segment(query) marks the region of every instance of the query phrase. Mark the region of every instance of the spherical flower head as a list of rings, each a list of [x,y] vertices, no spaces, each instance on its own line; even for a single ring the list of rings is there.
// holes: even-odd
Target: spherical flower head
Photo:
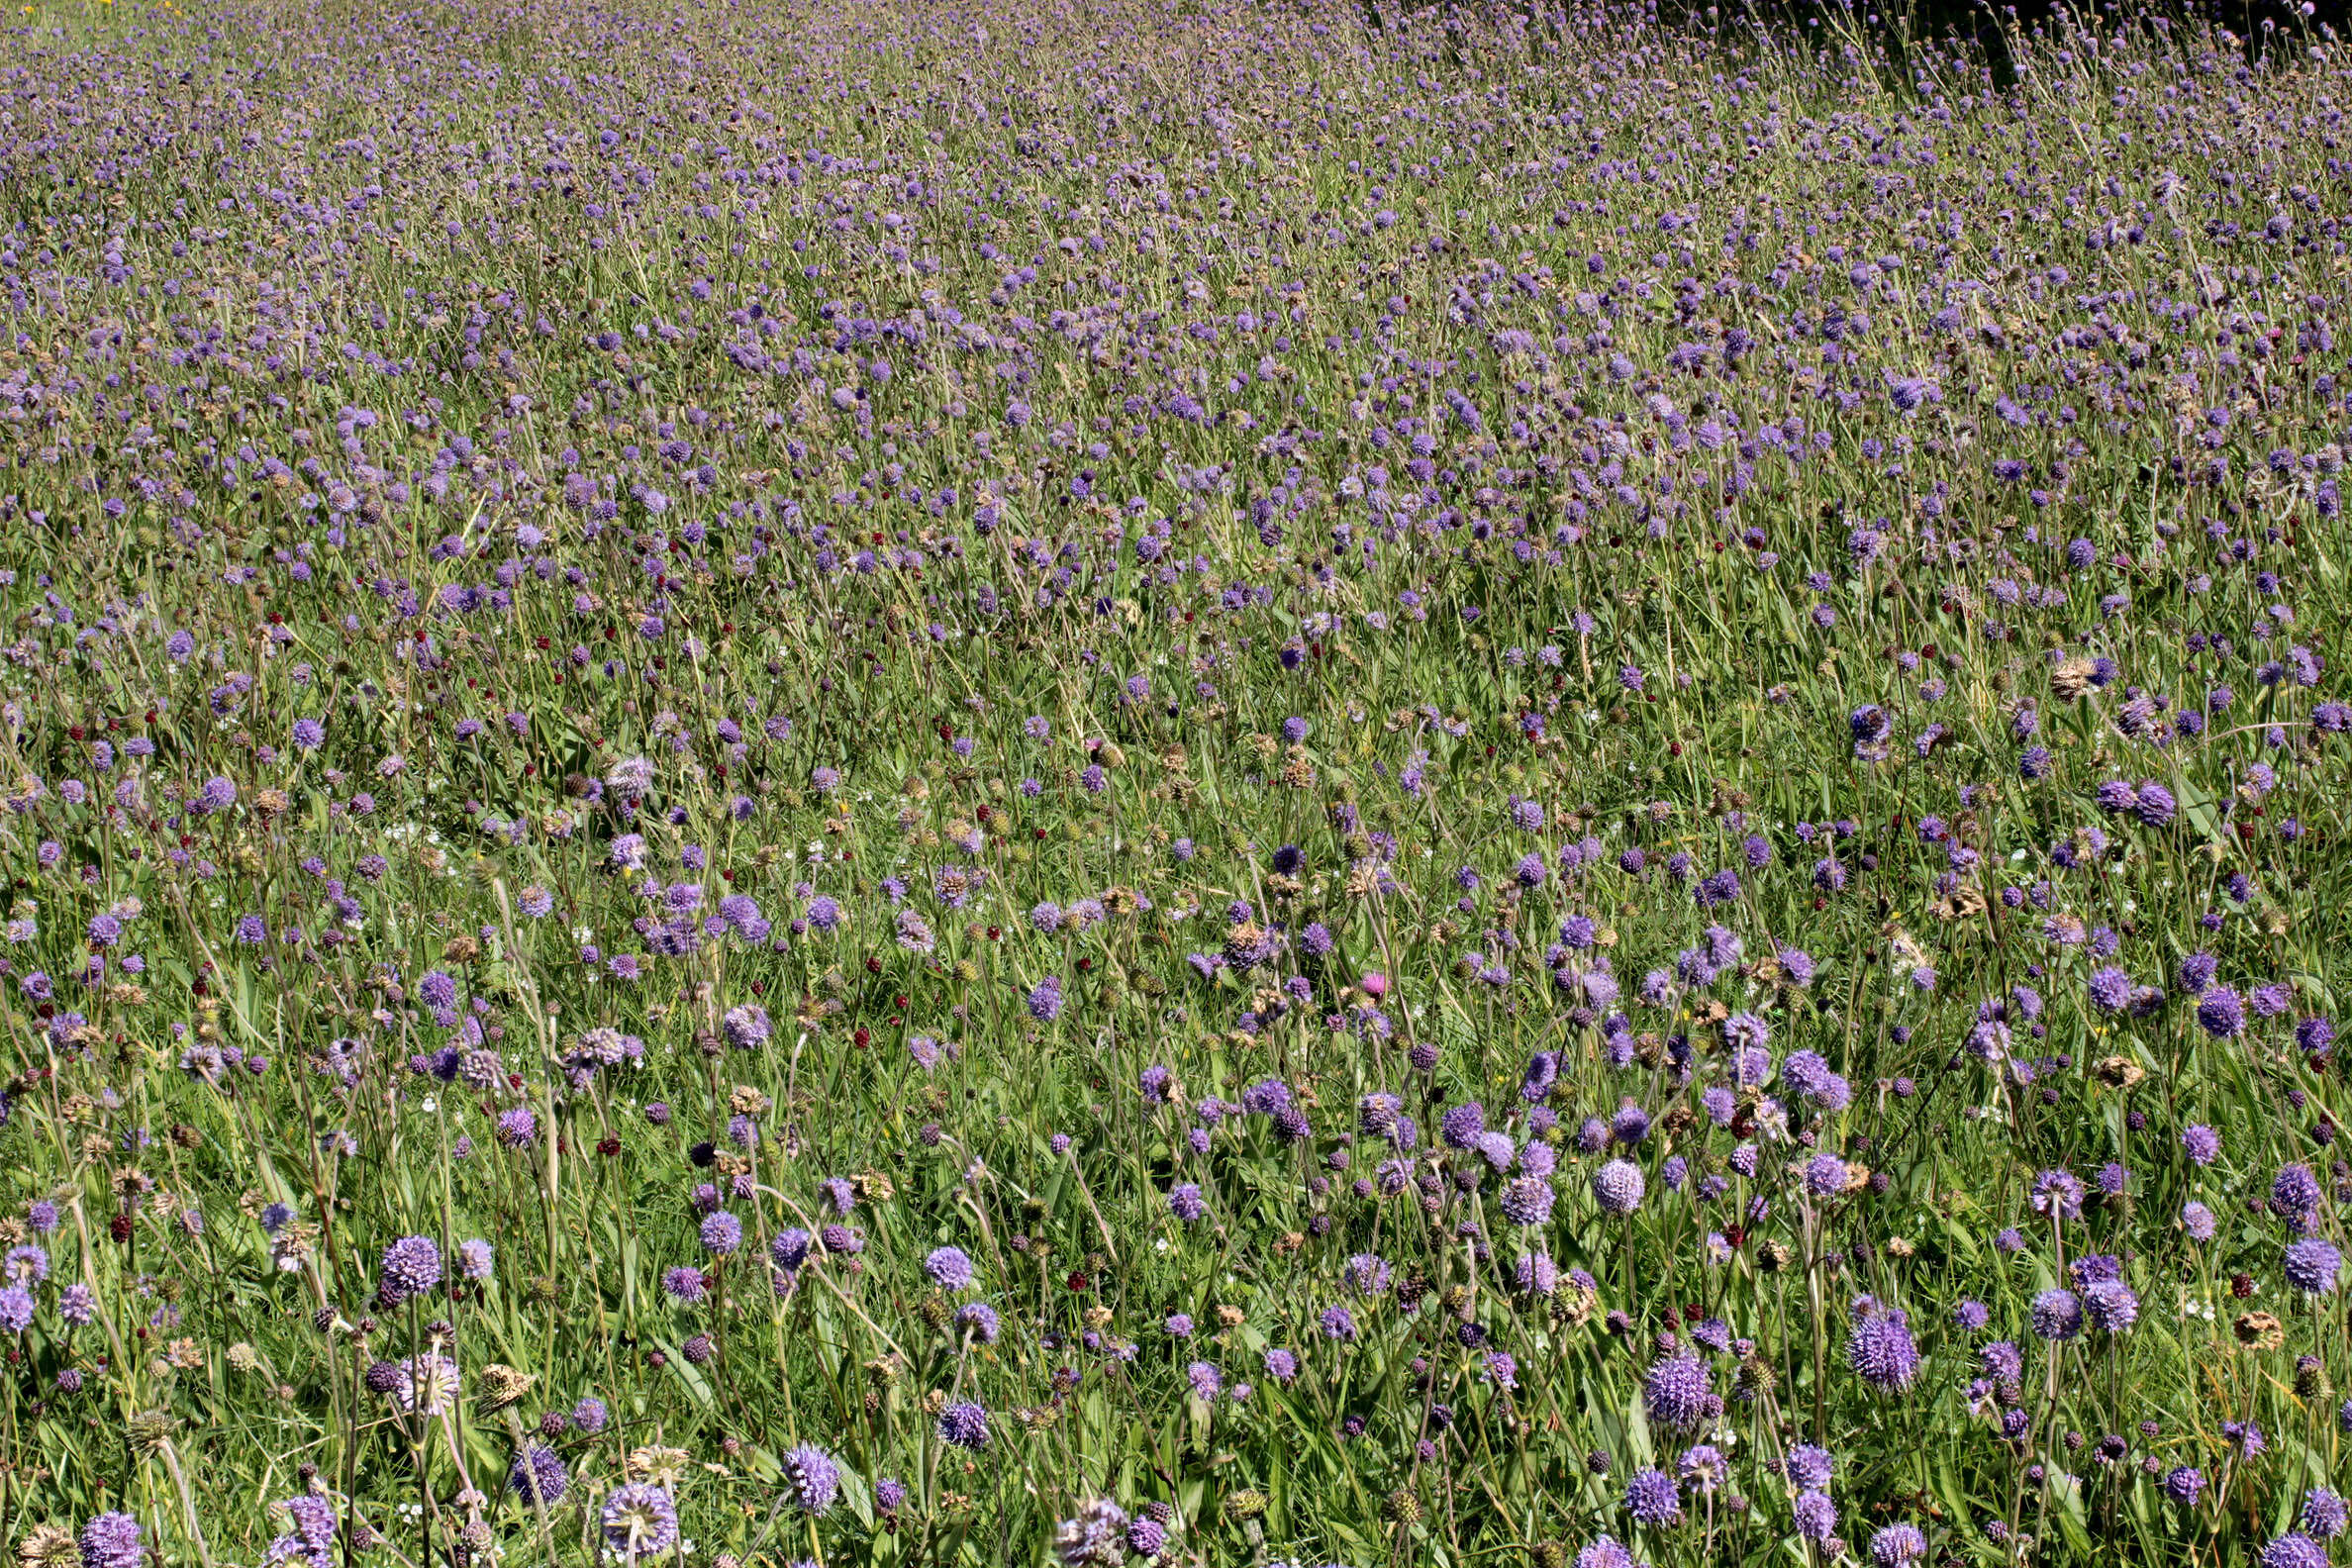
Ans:
[[[0,1288],[0,1330],[10,1334],[22,1334],[32,1325],[36,1311],[34,1297],[23,1285],[11,1284]]]
[[[967,1304],[958,1310],[953,1319],[954,1325],[968,1334],[972,1341],[985,1345],[995,1343],[1001,1332],[1001,1321],[998,1314],[986,1304],[974,1302]]]
[[[976,1403],[960,1402],[948,1405],[941,1412],[937,1421],[937,1434],[942,1441],[974,1452],[985,1448],[990,1438],[989,1417],[985,1409]]]
[[[1703,1494],[1713,1494],[1728,1478],[1728,1464],[1720,1450],[1712,1444],[1699,1444],[1685,1451],[1678,1462],[1678,1470],[1682,1479]]]
[[[1575,1568],[1639,1568],[1630,1550],[1612,1536],[1604,1534],[1580,1550],[1575,1560]]]
[[[2031,1202],[2035,1212],[2063,1220],[2080,1219],[2086,1192],[2080,1180],[2064,1169],[2043,1170],[2037,1177],[2031,1191]]]
[[[1300,1365],[1297,1356],[1290,1350],[1278,1347],[1267,1350],[1263,1358],[1263,1364],[1267,1375],[1280,1384],[1286,1384],[1296,1379],[1299,1373]]]
[[[2119,1012],[2128,1005],[2132,994],[2132,983],[2127,972],[2117,966],[2107,965],[2095,970],[2086,982],[2090,1001],[2103,1012],[2111,1013]]]
[[[1810,1541],[1825,1542],[1836,1532],[1837,1511],[1827,1492],[1815,1490],[1803,1493],[1793,1506],[1794,1520],[1799,1534]]]
[[[1844,1191],[1848,1178],[1847,1167],[1836,1155],[1821,1152],[1808,1162],[1803,1176],[1808,1193],[1816,1198],[1826,1198],[1836,1196]]]
[[[1875,1568],[1905,1568],[1924,1560],[1928,1547],[1923,1533],[1915,1526],[1907,1522],[1886,1526],[1874,1532],[1868,1545]]]
[[[1439,1120],[1439,1138],[1446,1146],[1459,1150],[1472,1150],[1486,1129],[1482,1105],[1475,1101],[1448,1109]]]
[[[142,1527],[134,1516],[121,1512],[108,1512],[95,1517],[83,1528],[78,1538],[82,1568],[141,1568],[144,1557],[144,1539]]]
[[[2260,1568],[2328,1568],[2328,1558],[2324,1545],[2299,1530],[2278,1536],[2266,1545],[2260,1555]]]
[[[795,1504],[808,1515],[822,1515],[830,1509],[837,1497],[840,1479],[838,1466],[831,1456],[817,1446],[804,1444],[788,1451],[782,1458],[781,1467]]]
[[[730,1009],[723,1019],[723,1029],[730,1044],[739,1050],[755,1050],[770,1037],[771,1022],[763,1008],[746,1004]]]
[[[941,1246],[931,1251],[925,1260],[925,1271],[934,1283],[944,1290],[959,1291],[969,1289],[974,1282],[975,1272],[970,1258],[962,1249],[952,1246]]]
[[[2201,1242],[2211,1241],[2217,1229],[2216,1218],[2208,1207],[2193,1199],[2184,1205],[2182,1215],[2182,1227],[2191,1238]]]
[[[1604,1213],[1619,1216],[1630,1215],[1638,1209],[1645,1195],[1646,1183],[1640,1168],[1622,1159],[1612,1159],[1593,1173],[1592,1186],[1596,1201]]]
[[[1545,1225],[1551,1216],[1555,1195],[1550,1183],[1543,1176],[1527,1175],[1514,1179],[1505,1185],[1498,1199],[1498,1205],[1505,1218],[1521,1226],[1533,1227]]]
[[[1027,1005],[1031,1016],[1041,1022],[1050,1022],[1057,1018],[1063,1006],[1063,996],[1058,978],[1048,975],[1029,992]]]
[[[461,1273],[466,1280],[478,1283],[488,1281],[494,1273],[494,1250],[491,1242],[479,1238],[473,1238],[460,1243],[456,1249]]]
[[[1201,1219],[1205,1213],[1205,1203],[1201,1189],[1197,1184],[1186,1183],[1177,1185],[1169,1194],[1168,1205],[1170,1212],[1176,1219],[1189,1223]]]
[[[2320,1205],[2322,1194],[2319,1182],[2309,1166],[2299,1162],[2292,1162],[2282,1167],[2275,1177],[2271,1195],[2273,1206],[2282,1213],[2291,1216],[2303,1216],[2315,1214]]]
[[[2178,1504],[2194,1506],[2205,1484],[2205,1479],[2198,1468],[2181,1464],[2169,1470],[2163,1478],[2162,1487],[2167,1497]]]
[[[1679,1523],[1683,1513],[1678,1482],[1664,1472],[1653,1468],[1646,1468],[1637,1472],[1628,1483],[1625,1495],[1625,1507],[1636,1523],[1646,1527],[1660,1527]]]
[[[2285,1250],[2284,1269],[2289,1282],[2306,1294],[2317,1295],[2332,1293],[2336,1288],[2342,1261],[2339,1249],[2320,1237],[2306,1237],[2290,1244]]]
[[[2227,1038],[2242,1033],[2246,1025],[2246,1013],[2243,1000],[2232,987],[2216,985],[2206,990],[2198,1000],[2196,1010],[2197,1023],[2205,1032],[2216,1038]]]
[[[2107,1279],[2090,1284],[2083,1292],[2082,1301],[2085,1316],[2091,1324],[2103,1332],[2113,1334],[2128,1330],[2136,1321],[2140,1305],[2136,1294],[2120,1280]]]
[[[599,1517],[607,1549],[625,1561],[646,1560],[666,1553],[676,1544],[678,1535],[675,1504],[667,1491],[643,1482],[631,1482],[615,1490],[607,1500]]]
[[[1684,1432],[1698,1428],[1717,1408],[1713,1389],[1712,1378],[1706,1363],[1692,1356],[1670,1356],[1651,1365],[1644,1381],[1645,1407],[1650,1424]]]
[[[1834,1460],[1827,1450],[1813,1444],[1792,1445],[1786,1457],[1785,1467],[1789,1481],[1801,1491],[1826,1490],[1833,1478]]]
[[[1357,1336],[1358,1329],[1352,1315],[1344,1306],[1332,1306],[1322,1314],[1319,1322],[1322,1332],[1326,1338],[1339,1342],[1352,1342]]]
[[[2181,1141],[2184,1150],[2193,1163],[2202,1167],[2208,1165],[2219,1155],[2221,1145],[2218,1133],[2208,1126],[2198,1123],[2183,1129]]]
[[[422,1235],[411,1235],[397,1239],[389,1245],[383,1255],[380,1276],[380,1290],[386,1305],[396,1305],[434,1289],[442,1280],[442,1259],[434,1240]]]
[[[601,1432],[609,1422],[609,1410],[603,1402],[593,1397],[584,1397],[575,1406],[570,1416],[571,1424],[581,1432],[593,1435]]]
[[[1167,1542],[1167,1527],[1158,1520],[1145,1516],[1132,1519],[1128,1524],[1126,1538],[1127,1550],[1146,1561],[1156,1560],[1165,1551]]]
[[[2301,1513],[2302,1527],[2308,1534],[2322,1540],[2331,1540],[2343,1534],[2349,1521],[2347,1504],[2343,1498],[2326,1488],[2315,1488],[2306,1494]]]
[[[723,1209],[706,1216],[700,1225],[699,1233],[703,1245],[715,1255],[726,1256],[739,1249],[744,1235],[740,1219]]]
[[[551,1449],[541,1444],[530,1444],[515,1456],[508,1475],[509,1489],[528,1506],[551,1507],[561,1502],[568,1492],[568,1476],[560,1457]]]
[[[1053,1539],[1056,1558],[1066,1568],[1116,1568],[1123,1560],[1127,1547],[1128,1515],[1109,1500],[1098,1498],[1081,1504],[1072,1518],[1058,1523]]]
[[[796,1271],[806,1262],[816,1238],[807,1230],[799,1227],[787,1227],[777,1233],[770,1243],[770,1258],[777,1268]]]
[[[1920,1366],[1920,1356],[1909,1328],[1907,1316],[1903,1312],[1881,1310],[1860,1318],[1851,1330],[1847,1347],[1849,1364],[1864,1381],[1883,1391],[1898,1392],[1910,1388]]]
[[[2062,1288],[2054,1287],[2043,1291],[2034,1298],[2029,1309],[2029,1320],[2034,1333],[2045,1340],[2060,1341],[2075,1338],[2082,1331],[2084,1316],[2081,1302],[2073,1293]]]

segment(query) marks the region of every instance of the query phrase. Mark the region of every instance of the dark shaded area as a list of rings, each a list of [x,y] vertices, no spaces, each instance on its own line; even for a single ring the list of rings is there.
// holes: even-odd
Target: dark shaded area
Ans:
[[[1971,42],[2004,86],[2012,78],[2010,39],[2047,27],[2063,25],[2063,15],[2108,28],[2142,22],[2207,24],[2229,30],[2251,60],[2352,36],[2352,0],[2162,0],[2158,3],[2065,3],[2061,0],[1656,0],[1642,8],[1663,22],[1701,27],[1761,26],[1787,39],[1824,37],[1819,24],[1833,17],[1840,35],[1858,31],[1887,40],[1900,55],[1902,44],[1957,40]],[[1418,9],[1415,0],[1366,0],[1366,19],[1379,28],[1386,13]],[[1554,10],[1554,0],[1472,0],[1475,5],[1546,12]]]
[[[2316,0],[2307,10],[2296,0],[2167,0],[2160,4],[2057,4],[2050,0],[2020,0],[1997,4],[1982,0],[1899,0],[1892,4],[1856,4],[1848,10],[1864,14],[1866,30],[1921,40],[1954,38],[1974,41],[2001,80],[2009,77],[2009,37],[2051,24],[2061,13],[2110,26],[2160,18],[2209,23],[2230,30],[2252,55],[2286,47],[2301,49],[2305,39],[2320,40],[2322,24],[2343,36],[2352,0]],[[1785,27],[1801,35],[1812,19],[1839,6],[1832,0],[1756,0],[1737,6],[1737,14],[1753,15],[1771,27]],[[1707,10],[1704,0],[1688,0],[1661,11],[1694,16]]]

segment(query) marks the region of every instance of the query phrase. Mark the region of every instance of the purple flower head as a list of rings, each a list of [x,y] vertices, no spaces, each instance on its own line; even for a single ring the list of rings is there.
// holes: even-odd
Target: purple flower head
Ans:
[[[1646,1468],[1637,1472],[1628,1482],[1625,1494],[1625,1507],[1636,1523],[1644,1527],[1658,1528],[1679,1523],[1683,1513],[1679,1485],[1673,1477],[1655,1468]]]
[[[131,1513],[109,1512],[94,1517],[80,1531],[78,1545],[82,1568],[142,1568],[145,1551],[144,1533],[139,1521]]]
[[[978,1403],[960,1402],[948,1405],[941,1411],[936,1423],[937,1434],[943,1442],[975,1452],[986,1448],[990,1438],[989,1415]]]
[[[970,1289],[974,1282],[975,1272],[971,1259],[962,1249],[952,1246],[941,1246],[932,1250],[925,1259],[925,1271],[934,1283],[944,1290],[959,1291]]]
[[[1621,1159],[1612,1159],[1596,1170],[1592,1179],[1593,1192],[1600,1207],[1607,1214],[1617,1216],[1631,1215],[1639,1207],[1645,1195],[1646,1183],[1639,1168]]]
[[[386,1305],[395,1305],[434,1289],[442,1279],[442,1261],[439,1248],[434,1241],[424,1235],[410,1235],[396,1240],[387,1247],[382,1259],[379,1290]]]
[[[552,1449],[533,1442],[516,1455],[508,1474],[508,1489],[527,1506],[550,1508],[562,1501],[569,1491],[569,1478],[562,1460]]]
[[[2289,1244],[2284,1254],[2284,1271],[2289,1282],[2299,1290],[2310,1295],[2331,1294],[2336,1288],[2342,1263],[2341,1253],[2333,1244],[2319,1237],[2306,1237]]]
[[[805,1444],[793,1448],[781,1457],[781,1468],[794,1503],[807,1515],[822,1515],[831,1509],[838,1494],[840,1475],[837,1463],[821,1448]]]

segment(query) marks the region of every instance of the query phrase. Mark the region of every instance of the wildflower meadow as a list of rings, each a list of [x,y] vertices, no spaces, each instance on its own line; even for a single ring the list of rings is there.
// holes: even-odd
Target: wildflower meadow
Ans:
[[[1287,0],[35,0],[0,24],[0,1537],[24,1568],[836,1568],[2109,1564],[2318,1568],[2345,1551],[2352,1445],[2341,952],[2352,938],[2345,474],[2352,390],[2352,51],[2320,19],[2098,9],[1953,34],[1875,12]]]

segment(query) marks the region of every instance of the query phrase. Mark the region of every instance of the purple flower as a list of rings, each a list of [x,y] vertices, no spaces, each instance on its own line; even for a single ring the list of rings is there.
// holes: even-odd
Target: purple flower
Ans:
[[[668,1492],[644,1482],[629,1482],[616,1489],[605,1502],[598,1517],[607,1550],[624,1562],[651,1561],[669,1552],[679,1539],[675,1505]]]
[[[81,1530],[78,1543],[82,1568],[142,1568],[145,1546],[142,1526],[134,1516],[123,1512],[108,1512],[95,1517]]]
[[[1694,1430],[1721,1410],[1720,1399],[1714,1394],[1707,1364],[1693,1356],[1673,1356],[1654,1363],[1648,1370],[1644,1384],[1645,1407],[1650,1423],[1675,1430]]]
[[[829,1454],[817,1446],[804,1444],[795,1447],[782,1456],[781,1468],[794,1502],[806,1515],[822,1515],[832,1507],[837,1496],[840,1478],[838,1466]]]
[[[1929,1546],[1923,1534],[1916,1526],[1905,1522],[1885,1526],[1874,1532],[1869,1543],[1869,1549],[1874,1568],[1904,1568],[1924,1561]]]
[[[936,1427],[939,1438],[946,1443],[972,1451],[985,1449],[990,1437],[989,1417],[985,1409],[977,1403],[960,1402],[947,1405],[939,1415]]]
[[[2284,1254],[2284,1271],[2289,1282],[2307,1295],[2331,1294],[2336,1288],[2342,1260],[2339,1250],[2326,1240],[2316,1237],[2306,1237],[2289,1244]]]
[[[1653,1529],[1680,1523],[1683,1514],[1678,1483],[1674,1478],[1655,1468],[1646,1468],[1637,1472],[1628,1483],[1625,1494],[1625,1507],[1637,1524]]]
[[[1617,1216],[1630,1215],[1639,1207],[1645,1195],[1646,1185],[1641,1171],[1629,1162],[1614,1158],[1596,1170],[1592,1179],[1593,1192],[1600,1208],[1607,1214]]]
[[[2084,1289],[2082,1301],[2085,1316],[2091,1324],[2103,1332],[2111,1334],[2124,1332],[2136,1322],[2140,1305],[2136,1294],[2119,1279],[2103,1279],[2090,1284]]]
[[[969,1289],[974,1282],[975,1272],[970,1258],[962,1249],[952,1246],[941,1246],[929,1253],[925,1261],[925,1271],[936,1285],[945,1290],[958,1291]]]
[[[2080,1300],[2071,1291],[2053,1287],[2034,1296],[2029,1313],[2030,1323],[2036,1335],[2046,1340],[2058,1341],[2071,1339],[2079,1335],[2083,1327],[2084,1314]]]
[[[742,1243],[743,1231],[740,1220],[731,1213],[721,1210],[706,1216],[699,1228],[700,1239],[705,1247],[715,1255],[726,1256],[737,1250]]]
[[[2246,1023],[2245,1007],[2238,993],[2228,986],[2215,985],[2206,990],[2198,1000],[2196,1010],[2197,1023],[2205,1032],[2216,1038],[2228,1038],[2243,1032]]]
[[[1860,1318],[1850,1331],[1847,1348],[1849,1365],[1866,1382],[1883,1391],[1898,1392],[1908,1389],[1917,1374],[1921,1358],[1908,1326],[1908,1317],[1904,1312],[1879,1309]]]
[[[382,1259],[379,1290],[386,1305],[396,1305],[435,1289],[442,1280],[442,1259],[436,1243],[424,1235],[410,1235],[396,1240],[387,1247]]]
[[[2328,1568],[2329,1561],[2325,1547],[2308,1535],[2295,1530],[2276,1537],[2263,1548],[2259,1558],[2260,1568]]]
[[[1826,1491],[1815,1490],[1803,1493],[1794,1504],[1793,1514],[1798,1532],[1804,1538],[1817,1542],[1825,1542],[1834,1535],[1837,1522],[1837,1509]]]
[[[563,1461],[552,1449],[537,1443],[529,1445],[517,1454],[510,1468],[508,1479],[509,1489],[527,1505],[539,1507],[551,1507],[561,1502],[568,1492],[569,1480]]]

